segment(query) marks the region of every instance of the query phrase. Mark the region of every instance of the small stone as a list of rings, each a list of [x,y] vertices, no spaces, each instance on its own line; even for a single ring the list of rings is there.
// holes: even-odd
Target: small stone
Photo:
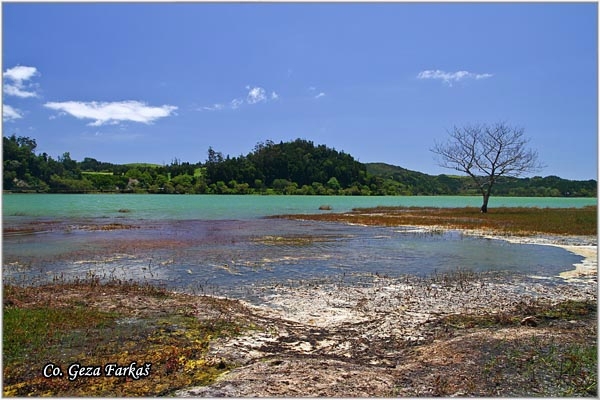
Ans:
[[[528,316],[521,320],[521,325],[534,327],[538,326],[538,323],[535,317],[533,316]]]

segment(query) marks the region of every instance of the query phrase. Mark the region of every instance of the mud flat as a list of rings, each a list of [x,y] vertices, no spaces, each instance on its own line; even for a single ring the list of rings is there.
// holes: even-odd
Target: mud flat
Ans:
[[[302,285],[268,287],[260,305],[245,304],[262,329],[235,337],[219,339],[211,344],[207,357],[215,362],[222,360],[239,366],[210,385],[177,391],[176,396],[231,397],[259,397],[334,396],[341,397],[414,396],[459,396],[596,395],[596,362],[582,359],[578,365],[578,379],[566,377],[560,353],[566,356],[575,347],[596,353],[597,262],[595,237],[520,237],[502,236],[497,239],[561,246],[586,258],[573,272],[564,276],[544,279],[499,273],[474,273],[461,270],[422,278],[410,276],[395,278],[372,275],[364,278],[359,285],[346,285],[340,282],[306,282]],[[472,231],[464,233],[481,235],[485,233]]]

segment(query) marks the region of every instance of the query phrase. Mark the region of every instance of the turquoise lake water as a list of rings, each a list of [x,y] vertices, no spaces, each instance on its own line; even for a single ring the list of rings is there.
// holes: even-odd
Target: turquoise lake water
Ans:
[[[3,279],[23,283],[41,283],[57,277],[67,278],[93,276],[143,281],[175,288],[198,291],[211,287],[218,294],[236,293],[242,296],[245,290],[270,283],[322,279],[346,279],[357,274],[382,274],[390,276],[415,275],[423,276],[459,269],[478,271],[494,271],[552,277],[571,268],[583,258],[556,247],[508,243],[503,241],[469,237],[454,231],[431,234],[400,227],[370,227],[310,221],[294,221],[262,218],[273,214],[319,213],[318,207],[327,204],[337,213],[355,208],[388,205],[449,207],[480,206],[480,197],[376,197],[141,195],[61,195],[11,194],[3,196]],[[490,208],[502,206],[576,207],[596,204],[596,199],[536,198],[495,198],[490,201]]]
[[[143,219],[245,219],[277,214],[316,213],[320,205],[331,205],[333,212],[349,211],[353,208],[383,206],[481,207],[482,196],[305,196],[177,195],[70,194],[11,194],[3,196],[3,217],[22,216],[71,218],[82,217],[90,217],[94,218],[111,217],[118,215],[118,209],[129,209],[131,217]],[[597,204],[597,198],[560,198],[492,197],[489,204],[490,209],[503,206],[516,207],[580,207]]]

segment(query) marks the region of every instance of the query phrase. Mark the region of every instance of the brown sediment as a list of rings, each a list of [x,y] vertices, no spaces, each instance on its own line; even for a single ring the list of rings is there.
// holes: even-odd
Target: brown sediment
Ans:
[[[17,235],[22,235],[49,232],[68,232],[80,230],[83,231],[105,231],[122,230],[139,229],[140,227],[136,225],[119,223],[96,223],[92,224],[80,223],[82,224],[65,223],[65,221],[36,221],[25,224],[15,225],[7,225],[3,227],[3,234],[8,236]]]
[[[587,273],[571,280],[555,281],[551,286],[540,280],[496,273],[475,273],[459,270],[424,278],[410,277],[390,278],[372,275],[359,286],[333,282],[307,282],[297,285],[276,284],[265,288],[260,305],[207,296],[194,296],[165,292],[144,294],[125,285],[52,286],[5,293],[4,307],[61,307],[76,304],[99,310],[123,310],[126,317],[139,321],[149,318],[182,314],[212,326],[222,320],[236,327],[234,334],[212,336],[200,349],[187,340],[180,345],[194,351],[177,353],[183,360],[178,365],[168,353],[155,353],[157,370],[151,381],[125,382],[110,387],[104,395],[161,395],[220,397],[278,397],[489,396],[597,396],[597,361],[586,356],[597,352],[597,270],[596,241],[595,236],[532,232],[524,235],[483,227],[461,228],[456,225],[404,223],[423,230],[461,229],[462,233],[506,240],[559,246],[586,257],[582,264]],[[67,382],[50,395],[95,395],[88,385],[70,386]],[[172,345],[186,330],[171,323],[169,330],[161,330],[160,339]],[[173,376],[185,376],[185,372],[202,378],[201,382],[174,381]],[[5,380],[5,391],[21,389],[18,382]],[[137,357],[151,357],[141,345],[136,345]],[[285,245],[301,245],[309,239],[300,236]],[[279,244],[281,239],[264,237],[264,243]],[[132,357],[116,352],[113,356],[126,361]],[[527,319],[536,321],[534,327],[521,323]],[[203,365],[214,369],[204,375]],[[354,216],[344,222],[359,223]],[[18,394],[49,394],[40,390],[36,392]],[[150,337],[157,338],[151,331],[143,331]]]
[[[504,355],[506,349],[535,358],[551,347],[557,353],[574,344],[595,349],[597,282],[590,280],[580,285],[561,285],[550,288],[544,284],[499,276],[458,272],[424,279],[409,277],[398,279],[375,277],[369,287],[350,287],[333,284],[311,285],[295,288],[277,287],[262,307],[251,307],[253,315],[259,318],[262,330],[228,339],[219,339],[210,346],[209,356],[242,365],[208,386],[190,388],[176,392],[178,396],[238,397],[255,396],[263,397],[328,396],[356,397],[365,396],[525,396],[540,393],[560,395],[560,383],[542,363],[531,366],[543,379],[532,382],[517,367],[521,361]],[[540,321],[536,328],[521,325],[521,320],[532,315]],[[571,306],[573,311],[553,314],[553,310],[566,310]],[[502,363],[497,363],[498,357],[505,357]]]
[[[533,234],[597,235],[597,206],[588,206],[580,208],[535,208],[501,207],[493,209],[484,214],[472,207],[458,208],[412,207],[390,207],[358,208],[346,213],[336,213],[297,215],[282,215],[272,217],[279,218],[340,222],[368,225],[395,226],[435,226],[445,229],[458,229],[485,230],[490,233],[526,236]]]
[[[274,236],[268,235],[252,239],[254,242],[259,243],[266,245],[281,246],[303,246],[318,242],[330,242],[335,241],[336,237],[332,237],[309,235],[304,235],[278,236]]]
[[[408,396],[491,396],[564,395],[568,393],[592,396],[594,373],[583,364],[577,371],[587,385],[546,364],[554,362],[557,367],[576,356],[572,349],[596,349],[597,282],[593,279],[547,285],[543,282],[495,273],[476,273],[458,270],[425,278],[411,277],[390,278],[373,275],[366,277],[360,286],[350,286],[337,282],[307,282],[301,285],[273,284],[261,295],[262,303],[251,304],[241,301],[215,297],[173,293],[162,289],[120,282],[47,285],[34,288],[4,287],[4,308],[35,309],[39,307],[58,310],[82,308],[119,314],[111,323],[85,330],[87,348],[74,342],[63,342],[51,359],[64,366],[76,361],[100,364],[116,360],[121,363],[153,361],[153,373],[150,379],[116,381],[103,379],[75,381],[38,379],[40,364],[24,359],[24,365],[4,364],[4,395],[95,395],[101,386],[105,396],[174,394],[178,396],[280,397],[313,396],[341,397]],[[216,332],[198,342],[201,329],[227,327],[226,334]],[[521,325],[526,317],[535,317],[538,326]],[[118,339],[120,346],[109,346]]]

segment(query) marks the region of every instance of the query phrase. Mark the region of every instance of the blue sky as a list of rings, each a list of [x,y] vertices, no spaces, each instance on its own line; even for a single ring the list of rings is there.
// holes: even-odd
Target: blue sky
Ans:
[[[144,162],[167,164],[174,159],[191,162],[206,161],[208,146],[231,156],[249,153],[257,142],[269,139],[276,142],[303,138],[350,153],[361,162],[384,162],[432,174],[455,172],[438,167],[430,149],[436,140],[443,141],[453,126],[502,121],[523,128],[546,168],[537,175],[556,175],[571,179],[596,179],[598,146],[598,12],[596,3],[330,3],[326,4],[304,3],[3,3],[3,134],[34,137],[40,151],[56,157],[68,151],[74,160],[90,157],[113,163]]]

